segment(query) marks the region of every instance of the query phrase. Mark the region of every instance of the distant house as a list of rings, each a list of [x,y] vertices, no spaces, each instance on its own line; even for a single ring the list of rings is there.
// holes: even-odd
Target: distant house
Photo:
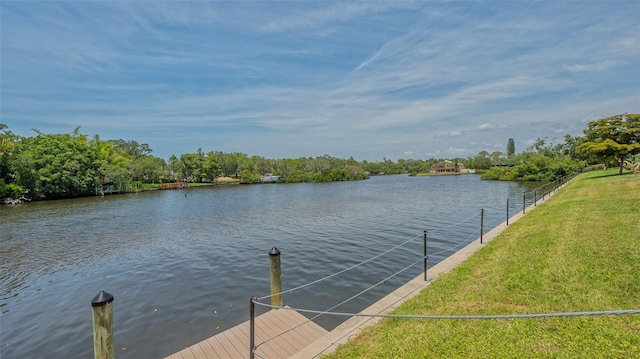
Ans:
[[[459,162],[454,162],[447,160],[434,164],[429,171],[434,174],[444,174],[448,173],[453,174],[460,174],[469,173],[469,170],[465,168],[463,164]]]

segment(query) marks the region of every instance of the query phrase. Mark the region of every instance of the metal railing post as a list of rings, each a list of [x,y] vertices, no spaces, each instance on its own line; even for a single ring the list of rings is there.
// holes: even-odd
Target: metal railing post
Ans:
[[[509,223],[509,198],[507,198],[506,213],[506,224],[508,227]]]
[[[427,232],[428,231],[424,230],[423,235],[423,248],[424,256],[423,260],[424,264],[424,279],[426,282],[428,277],[427,274],[427,263],[428,259],[427,244]]]
[[[254,354],[255,348],[255,303],[256,297],[252,296],[251,298],[250,296],[250,332],[249,336],[250,342],[249,344],[250,348],[250,353],[249,357],[250,359],[254,359],[255,357],[255,352]]]
[[[483,237],[484,219],[484,209],[481,209],[481,213],[480,230],[480,243],[483,244]]]

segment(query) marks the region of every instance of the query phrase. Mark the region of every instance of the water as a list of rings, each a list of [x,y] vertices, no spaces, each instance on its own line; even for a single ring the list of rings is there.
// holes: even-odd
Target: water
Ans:
[[[422,231],[429,230],[430,267],[466,243],[479,237],[480,209],[485,208],[485,232],[505,220],[507,196],[513,206],[522,205],[523,184],[480,180],[476,175],[427,177],[377,176],[365,181],[309,184],[280,184],[195,188],[33,203],[0,207],[0,357],[5,359],[46,357],[63,358],[93,356],[90,300],[103,289],[114,295],[114,322],[116,354],[117,358],[162,358],[248,319],[249,296],[269,295],[269,250],[275,245],[281,250],[283,288],[292,288],[337,272],[407,241],[406,245],[356,269],[284,296],[285,304],[299,308],[324,310],[362,291],[413,263],[417,265],[334,310],[356,313],[422,272]],[[345,317],[322,316],[314,321],[328,329],[337,326]]]

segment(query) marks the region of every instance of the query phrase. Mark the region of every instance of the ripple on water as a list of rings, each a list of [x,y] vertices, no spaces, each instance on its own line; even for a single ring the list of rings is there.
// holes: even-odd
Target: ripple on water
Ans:
[[[479,181],[476,176],[413,178],[405,176],[383,176],[360,182],[255,186],[232,186],[217,188],[195,188],[185,191],[161,191],[128,195],[34,203],[22,206],[0,207],[0,220],[3,230],[0,251],[0,305],[3,335],[1,358],[48,357],[90,357],[92,351],[90,301],[102,289],[114,294],[115,343],[119,359],[163,357],[247,319],[249,296],[269,294],[268,250],[275,245],[281,250],[283,288],[292,288],[340,271],[410,239],[410,244],[356,269],[309,287],[284,295],[285,303],[291,306],[324,310],[364,290],[411,263],[422,259],[422,230],[429,230],[429,249],[432,254],[459,245],[478,228],[480,208],[485,208],[488,221],[501,222],[506,194],[522,192],[519,185]],[[357,312],[421,272],[419,265],[337,308],[342,311]],[[328,329],[337,326],[344,318],[323,316],[316,321]],[[446,254],[429,258],[432,266]]]

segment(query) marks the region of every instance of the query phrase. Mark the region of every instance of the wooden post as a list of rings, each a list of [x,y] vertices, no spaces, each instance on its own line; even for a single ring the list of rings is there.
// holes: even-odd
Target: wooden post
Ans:
[[[526,202],[526,192],[523,192],[523,214],[525,214]]]
[[[537,205],[537,189],[534,189],[534,207],[538,206]]]
[[[483,236],[484,218],[484,209],[481,209],[481,213],[480,230],[480,243],[483,244]]]
[[[114,359],[113,323],[113,304],[114,296],[104,291],[102,291],[92,299],[93,325],[94,351],[94,359]]]
[[[281,261],[280,256],[281,252],[274,246],[269,252],[270,262],[270,277],[271,301],[271,305],[275,306],[282,307],[283,303],[282,293],[281,274]]]

